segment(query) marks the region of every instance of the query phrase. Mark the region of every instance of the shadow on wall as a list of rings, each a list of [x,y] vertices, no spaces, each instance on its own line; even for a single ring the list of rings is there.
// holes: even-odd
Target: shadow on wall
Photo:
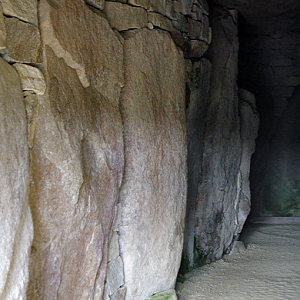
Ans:
[[[299,118],[300,112],[300,87],[297,87],[278,123],[276,133],[271,142],[271,147],[267,167],[265,173],[265,179],[262,191],[262,195],[265,205],[265,214],[269,214],[275,216],[284,216],[288,217],[293,216],[300,216],[300,175],[299,171],[300,167],[300,122]]]

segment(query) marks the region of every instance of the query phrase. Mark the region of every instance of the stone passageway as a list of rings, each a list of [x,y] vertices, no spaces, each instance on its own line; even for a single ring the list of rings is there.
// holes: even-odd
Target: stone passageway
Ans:
[[[300,280],[300,224],[256,224],[246,228],[242,238],[246,246],[246,250],[239,247],[230,255],[225,257],[221,260],[192,271],[184,276],[185,282],[178,284],[178,292],[180,300],[197,300],[201,299],[210,300],[295,300],[300,299],[300,290],[299,286]]]

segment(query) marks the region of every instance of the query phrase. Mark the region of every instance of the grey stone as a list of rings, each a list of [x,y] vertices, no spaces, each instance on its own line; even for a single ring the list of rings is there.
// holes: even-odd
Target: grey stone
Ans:
[[[122,258],[119,256],[118,258],[113,260],[108,263],[107,268],[107,273],[106,282],[109,293],[109,295],[113,295],[120,287],[124,285],[124,267]]]
[[[242,152],[241,160],[240,165],[240,172],[238,181],[238,192],[236,206],[237,210],[237,223],[238,227],[237,230],[236,235],[241,232],[248,215],[250,213],[251,201],[250,183],[249,179],[250,175],[250,171],[251,157],[255,150],[255,140],[257,136],[259,125],[259,119],[258,115],[256,111],[256,104],[255,99],[253,94],[243,89],[239,89],[240,109],[241,140]]]
[[[110,298],[112,300],[124,300],[126,296],[126,289],[127,291],[126,287],[122,287],[118,289]]]
[[[209,53],[209,58],[212,64],[209,103],[207,111],[201,179],[199,183],[196,204],[195,225],[195,249],[204,262],[221,258],[224,252],[231,244],[237,229],[235,219],[237,212],[235,205],[238,191],[237,180],[240,169],[241,153],[240,123],[239,116],[239,103],[237,95],[237,86],[236,82],[238,71],[238,39],[237,28],[230,14],[225,8],[215,7],[211,12],[211,23],[213,27],[213,37]]]
[[[203,18],[204,11],[203,10],[197,3],[193,3],[191,11],[191,16],[194,20],[201,21]]]
[[[30,250],[33,234],[33,228],[31,214],[28,203],[29,181],[29,157],[27,141],[26,124],[26,117],[21,84],[17,71],[0,57],[0,88],[1,92],[0,97],[0,135],[1,139],[0,150],[0,179],[1,183],[0,206],[0,230],[1,234],[0,245],[1,266],[0,279],[0,298],[4,300],[16,299],[25,300],[28,281],[28,274]]]
[[[185,233],[183,253],[183,260],[181,266],[182,272],[186,272],[195,266],[194,257],[195,225],[195,210],[198,193],[198,185],[201,179],[202,173],[202,164],[205,128],[205,121],[209,98],[210,79],[211,71],[211,65],[208,60],[203,58],[199,61],[192,64],[192,69],[189,71],[188,76],[187,94],[189,97],[187,100],[187,127],[188,149],[188,187],[187,208],[185,222]]]
[[[175,19],[172,20],[172,23],[175,28],[182,32],[183,32],[187,33],[189,29],[189,25],[187,19],[184,15],[180,14],[177,14]]]
[[[117,259],[117,258],[120,254],[119,240],[119,236],[117,231],[113,231],[113,233],[110,242],[108,256],[108,261],[111,261]]]
[[[188,35],[190,39],[202,39],[203,33],[202,35],[202,31],[203,23],[199,21],[194,20],[190,18],[187,18],[188,22]]]
[[[194,0],[177,0],[173,1],[173,6],[175,11],[178,12],[179,12],[185,15],[191,15],[192,7]]]
[[[122,220],[120,226],[120,244],[123,260],[127,291],[125,300],[138,299],[144,299],[157,292],[174,288],[181,257],[186,199],[186,167],[185,98],[185,73],[184,59],[181,52],[176,46],[166,31],[144,29],[136,32],[124,42],[126,84],[122,91],[122,114],[124,118],[125,152],[127,157],[125,166],[126,172],[129,176],[125,176],[120,194],[120,202],[122,209]]]
[[[200,39],[203,40],[209,44],[211,43],[211,34],[212,36],[211,27],[209,25],[209,21],[208,16],[203,16],[202,23],[202,27]]]

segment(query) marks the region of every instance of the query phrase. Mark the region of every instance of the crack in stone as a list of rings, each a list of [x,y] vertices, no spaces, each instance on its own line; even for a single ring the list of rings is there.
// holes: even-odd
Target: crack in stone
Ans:
[[[41,20],[41,28],[42,38],[44,41],[45,45],[49,46],[53,50],[55,54],[58,58],[62,58],[69,67],[73,68],[76,72],[80,81],[84,88],[90,87],[90,83],[87,77],[85,69],[83,65],[74,60],[72,56],[68,51],[64,49],[55,35],[54,29],[51,24],[50,10],[50,6],[45,0],[41,0],[39,7],[39,12],[42,17]]]

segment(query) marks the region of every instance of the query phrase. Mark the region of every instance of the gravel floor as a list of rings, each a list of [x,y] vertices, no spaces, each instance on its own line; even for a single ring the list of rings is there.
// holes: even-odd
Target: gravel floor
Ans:
[[[193,271],[185,275],[186,279],[183,284],[177,284],[178,300],[194,300],[198,299],[215,300],[300,300],[300,224],[281,225],[269,224],[256,224],[246,229],[243,238],[246,248],[238,253],[228,256],[221,260]]]

